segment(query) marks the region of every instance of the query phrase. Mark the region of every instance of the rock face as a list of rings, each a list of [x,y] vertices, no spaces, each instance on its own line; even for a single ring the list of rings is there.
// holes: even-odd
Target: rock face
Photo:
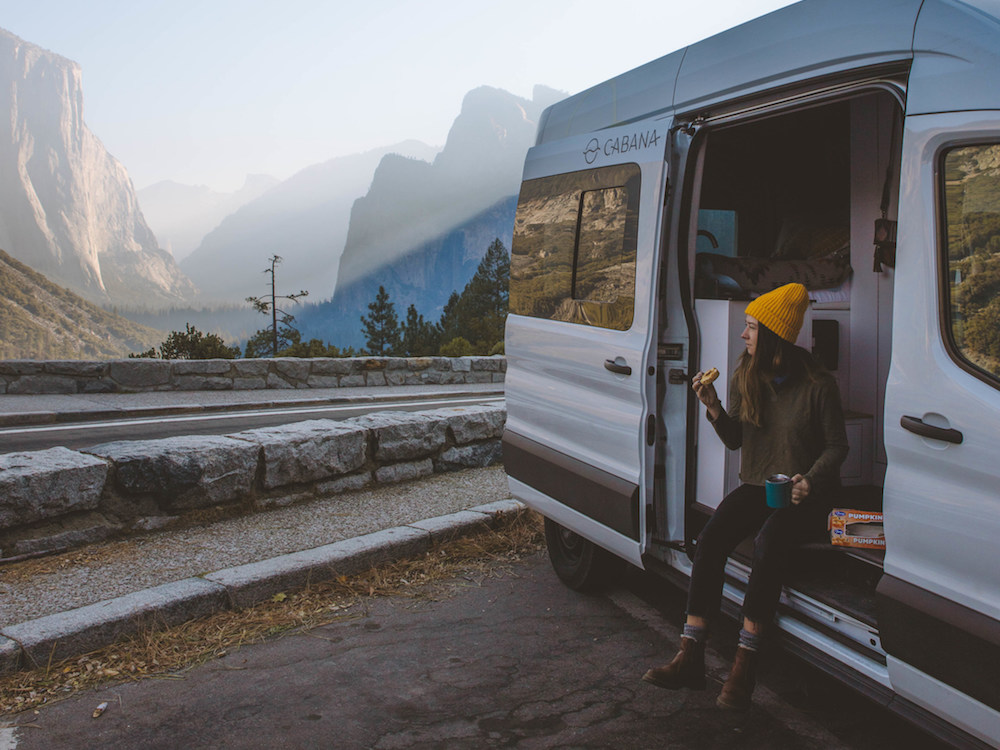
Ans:
[[[83,121],[83,100],[79,65],[24,41],[0,29],[0,109],[6,116],[0,119],[0,247],[55,282],[66,286],[92,302],[161,306],[182,303],[196,291],[166,251],[162,251],[140,212],[132,184],[124,167],[112,157]]]
[[[381,284],[386,288],[401,318],[411,303],[429,320],[436,321],[452,291],[462,292],[493,239],[500,238],[509,250],[516,204],[525,154],[534,141],[537,121],[543,109],[562,95],[540,86],[530,101],[498,89],[482,87],[468,93],[443,149],[431,163],[389,154],[381,160],[368,193],[355,202],[332,301],[305,309],[298,319],[305,338],[316,337],[344,346],[364,346],[359,321]]]
[[[389,153],[430,160],[438,150],[417,141],[407,141],[388,147],[337,158],[306,168],[240,208],[206,231],[197,248],[181,262],[181,267],[198,286],[205,301],[242,301],[247,295],[263,292],[267,279],[261,272],[270,256],[276,252],[283,258],[278,273],[279,287],[291,291],[308,290],[314,298],[330,297],[334,289],[340,257],[347,235],[352,203],[368,189],[379,161]]]

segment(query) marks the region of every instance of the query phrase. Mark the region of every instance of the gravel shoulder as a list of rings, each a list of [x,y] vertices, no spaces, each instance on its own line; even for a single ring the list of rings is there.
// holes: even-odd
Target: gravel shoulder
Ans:
[[[0,625],[8,625],[79,607],[192,576],[302,550],[500,500],[510,498],[505,471],[500,466],[436,475],[414,481],[339,494],[307,503],[201,525],[100,544],[54,556],[0,567]]]

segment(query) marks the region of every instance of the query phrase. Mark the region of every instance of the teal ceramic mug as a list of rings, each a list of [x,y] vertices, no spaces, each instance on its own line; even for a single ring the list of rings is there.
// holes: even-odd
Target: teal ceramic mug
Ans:
[[[768,478],[765,483],[766,497],[766,502],[769,507],[774,508],[784,508],[789,506],[791,501],[791,496],[792,482],[790,477],[784,474],[776,474]]]

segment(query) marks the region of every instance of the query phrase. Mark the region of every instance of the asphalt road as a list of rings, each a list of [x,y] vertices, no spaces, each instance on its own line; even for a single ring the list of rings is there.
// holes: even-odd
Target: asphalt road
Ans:
[[[933,741],[889,714],[776,650],[766,652],[753,709],[744,713],[719,711],[714,702],[732,654],[735,630],[727,625],[716,630],[709,655],[710,681],[706,691],[665,691],[639,681],[643,670],[670,657],[676,648],[684,601],[679,591],[638,572],[613,591],[589,596],[570,591],[558,582],[541,553],[494,575],[471,574],[432,589],[423,598],[382,597],[355,606],[337,623],[249,647],[170,678],[122,684],[83,693],[34,713],[8,717],[24,727],[0,729],[2,750],[55,750],[83,747],[122,748],[369,748],[403,750],[422,748],[749,748],[881,750],[886,747],[938,748]],[[108,709],[96,720],[91,713],[104,701]]]
[[[376,411],[399,410],[414,411],[461,405],[503,402],[503,396],[485,394],[480,397],[431,396],[395,401],[365,402],[354,404],[333,404],[230,411],[55,424],[33,425],[0,428],[0,453],[40,450],[57,446],[80,449],[115,440],[134,440],[162,438],[180,435],[227,434],[249,429],[285,424],[314,419],[342,420]]]

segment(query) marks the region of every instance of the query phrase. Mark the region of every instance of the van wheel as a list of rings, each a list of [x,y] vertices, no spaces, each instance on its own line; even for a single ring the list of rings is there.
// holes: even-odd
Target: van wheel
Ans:
[[[545,517],[544,523],[547,548],[551,563],[559,579],[571,589],[582,591],[595,589],[607,583],[612,574],[621,567],[619,558],[572,531]]]

